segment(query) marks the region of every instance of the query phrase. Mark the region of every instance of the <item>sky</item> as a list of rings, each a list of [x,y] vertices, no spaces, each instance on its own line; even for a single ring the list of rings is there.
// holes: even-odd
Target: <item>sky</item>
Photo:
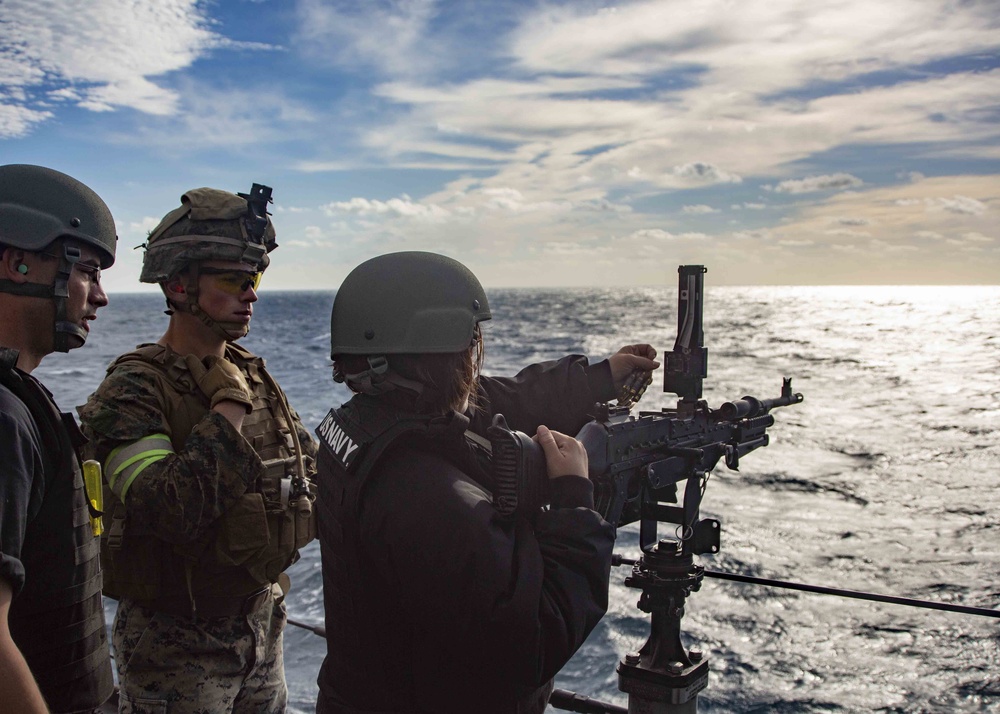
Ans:
[[[633,2],[229,0],[0,0],[0,163],[34,163],[58,169],[87,183],[106,199],[119,231],[118,263],[103,276],[108,292],[140,290],[141,242],[187,189],[205,186],[246,193],[254,182],[272,186],[278,244],[262,286],[278,289],[335,289],[352,268],[374,255],[401,250],[432,250],[468,264],[487,287],[675,285],[677,264],[705,264],[707,284],[997,284],[1000,279],[1000,4],[992,0],[640,0]]]

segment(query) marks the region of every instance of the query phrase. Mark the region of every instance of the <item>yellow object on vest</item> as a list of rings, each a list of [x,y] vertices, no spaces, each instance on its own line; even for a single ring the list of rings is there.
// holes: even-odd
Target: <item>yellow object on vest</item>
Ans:
[[[82,465],[86,496],[91,507],[90,520],[93,536],[100,536],[103,532],[103,521],[101,515],[94,516],[92,511],[103,512],[103,500],[102,471],[100,463],[95,460],[85,460]]]

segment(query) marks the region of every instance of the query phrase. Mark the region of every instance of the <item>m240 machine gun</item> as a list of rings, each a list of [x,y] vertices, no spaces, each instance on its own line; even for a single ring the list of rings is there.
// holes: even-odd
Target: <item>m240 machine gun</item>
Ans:
[[[693,561],[696,555],[720,551],[720,521],[699,516],[708,476],[721,459],[735,471],[744,455],[769,443],[767,429],[774,424],[773,409],[802,402],[803,396],[792,391],[791,379],[785,379],[779,397],[765,400],[747,396],[712,409],[702,398],[702,385],[708,370],[703,328],[704,265],[679,266],[677,338],[673,349],[664,358],[664,391],[679,395],[676,407],[631,415],[629,399],[617,406],[598,404],[595,416],[576,436],[586,448],[597,509],[607,521],[619,527],[639,521],[641,556],[635,561],[617,560],[633,567],[624,584],[642,590],[638,607],[651,615],[651,634],[639,652],[627,654],[618,664],[619,689],[629,694],[629,712],[684,714],[697,711],[697,695],[708,682],[708,660],[699,648],[684,649],[679,629],[686,597],[700,588],[705,569]],[[512,515],[544,505],[546,483],[544,458],[539,447],[526,434],[509,430],[499,414],[489,431],[494,463],[494,503],[500,512]],[[571,701],[561,706],[555,693],[551,705],[576,711],[616,711],[612,709],[577,708]],[[657,539],[659,523],[674,525],[673,538]],[[686,482],[680,504],[677,484]],[[635,390],[637,398],[645,388],[645,383]]]

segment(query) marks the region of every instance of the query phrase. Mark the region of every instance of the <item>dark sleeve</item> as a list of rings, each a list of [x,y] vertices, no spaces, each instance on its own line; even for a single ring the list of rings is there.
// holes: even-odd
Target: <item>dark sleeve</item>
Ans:
[[[485,491],[447,463],[428,459],[414,462],[411,457],[392,456],[382,467],[391,478],[377,479],[367,497],[362,538],[374,567],[386,568],[385,579],[398,585],[398,597],[415,619],[415,650],[426,654],[417,665],[414,681],[442,681],[441,671],[459,687],[537,687],[547,681],[569,660],[606,611],[610,562],[615,532],[596,512],[584,507],[555,508],[540,514],[534,526],[525,520],[509,523],[499,519]],[[577,486],[590,483],[580,477],[565,477]],[[566,499],[581,498],[579,491]]]
[[[603,360],[590,366],[585,356],[571,355],[558,360],[544,362],[528,366],[512,378],[482,377],[479,383],[478,399],[480,409],[472,418],[471,430],[484,435],[494,414],[502,413],[511,428],[533,435],[539,425],[543,424],[554,430],[573,435],[591,418],[588,414],[596,402],[612,399],[615,395],[609,362]]]
[[[94,456],[106,467],[108,455],[115,448],[155,434],[164,434],[171,438],[175,452],[147,466],[136,476],[125,497],[127,515],[146,532],[171,543],[188,543],[198,539],[225,512],[234,505],[253,481],[263,475],[263,464],[249,442],[219,413],[208,411],[180,444],[172,433],[166,414],[164,389],[150,370],[125,363],[112,371],[80,411],[85,434],[93,440]]]
[[[40,434],[25,405],[5,389],[0,388],[0,494],[0,574],[11,586],[15,598],[24,586],[25,572],[20,557],[27,526],[38,511],[44,494],[44,468]]]

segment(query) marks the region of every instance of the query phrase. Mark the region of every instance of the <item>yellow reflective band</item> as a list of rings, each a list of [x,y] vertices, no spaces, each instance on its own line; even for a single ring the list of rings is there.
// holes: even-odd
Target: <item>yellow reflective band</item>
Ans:
[[[175,452],[169,438],[163,434],[154,434],[116,448],[109,455],[105,471],[108,484],[116,495],[123,500],[126,492],[137,475],[149,465]]]
[[[121,486],[120,493],[113,486],[112,489],[119,497],[123,504],[128,491],[133,482],[146,467],[164,458],[167,454],[150,457],[142,462],[135,465],[135,468],[125,473],[125,478]]]

